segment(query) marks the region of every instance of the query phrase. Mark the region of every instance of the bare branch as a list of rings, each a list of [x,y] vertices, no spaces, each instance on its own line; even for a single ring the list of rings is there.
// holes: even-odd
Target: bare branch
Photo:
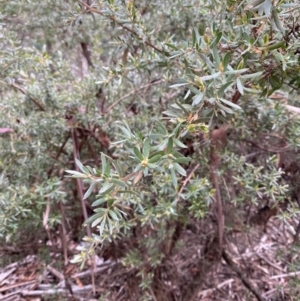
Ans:
[[[140,40],[144,40],[139,36],[137,32],[136,32],[132,29],[118,22],[115,16],[106,16],[105,14],[98,10],[90,6],[84,2],[80,1],[79,2],[87,8],[88,12],[93,12],[109,19],[114,22],[127,31],[131,33],[135,36]],[[145,40],[144,43],[155,50],[156,51],[160,53],[163,53],[163,50],[153,44],[149,41]]]
[[[134,90],[127,94],[123,96],[116,101],[111,105],[109,106],[105,112],[106,113],[107,113],[114,107],[122,101],[127,98],[137,93],[154,85],[156,85],[160,84],[164,82],[164,80],[158,80],[160,81],[150,82],[150,83],[143,86],[135,90]]]
[[[36,99],[31,96],[21,87],[14,83],[12,83],[11,86],[18,90],[23,94],[30,98],[31,101],[37,106],[38,106],[41,111],[45,111],[45,109]]]

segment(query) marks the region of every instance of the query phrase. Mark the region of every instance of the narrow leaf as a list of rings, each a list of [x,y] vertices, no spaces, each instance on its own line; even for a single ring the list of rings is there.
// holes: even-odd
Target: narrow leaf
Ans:
[[[220,59],[217,47],[216,46],[215,44],[212,48],[213,58],[214,58],[215,66],[219,66],[220,64]]]
[[[280,30],[282,34],[285,34],[285,30],[280,20],[275,7],[274,7],[272,11],[272,13],[276,27],[279,29],[277,30]]]
[[[92,205],[93,207],[101,205],[107,202],[108,201],[104,198],[100,198],[102,199],[98,199],[92,203]]]
[[[193,97],[193,101],[192,105],[194,106],[199,104],[202,100],[204,95],[205,94],[201,92],[201,93],[198,94]]]
[[[118,179],[114,178],[112,178],[111,181],[113,183],[124,188],[128,187],[126,186],[128,185],[124,182]]]
[[[173,139],[171,136],[168,140],[167,148],[166,152],[167,150],[167,154],[171,154],[173,149]]]
[[[261,92],[261,90],[258,90],[244,87],[244,91],[249,93],[256,94],[260,94]]]
[[[214,74],[201,77],[200,77],[202,81],[204,81],[214,79],[220,76],[221,74],[221,72],[216,72],[218,73],[214,73]]]
[[[144,159],[143,156],[137,147],[134,147],[133,150],[137,158],[141,161],[145,160]]]
[[[167,116],[177,118],[178,116],[179,115],[174,112],[170,111],[165,111],[163,112],[162,113],[162,114]]]
[[[109,193],[115,189],[115,185],[111,184],[105,183],[101,189],[99,191],[99,195],[104,195]]]
[[[157,155],[153,157],[152,157],[147,161],[150,163],[155,163],[159,161],[162,157],[162,155]]]
[[[186,176],[186,172],[184,168],[179,165],[178,163],[174,163],[174,169],[178,172],[183,176]]]
[[[269,18],[271,13],[272,5],[272,4],[271,0],[265,0],[262,6],[263,6],[263,8],[265,15]]]
[[[174,143],[178,146],[182,148],[186,148],[188,147],[179,140],[178,139],[174,139]]]
[[[76,171],[70,170],[66,170],[65,172],[72,174],[72,177],[77,178],[86,178],[86,175],[82,173]]]
[[[232,70],[224,72],[225,75],[232,75],[241,74],[249,70],[249,68],[243,68],[245,69]]]
[[[228,51],[224,57],[223,62],[224,71],[226,71],[228,65],[231,55],[230,51],[229,53]]]
[[[255,0],[246,5],[245,10],[249,10],[254,8],[262,4],[265,0]]]
[[[226,89],[231,85],[232,85],[233,81],[230,81],[228,82],[221,87],[218,92],[218,96],[221,97],[223,96]]]
[[[102,170],[102,174],[106,173],[105,172],[106,164],[106,158],[104,154],[104,153],[101,152],[101,160]]]
[[[219,100],[227,105],[232,107],[238,110],[242,110],[242,108],[236,104],[232,102],[222,98],[219,98]]]
[[[87,199],[91,194],[92,193],[95,186],[96,182],[92,182],[92,183],[89,188],[85,193],[83,197],[83,200]]]
[[[115,212],[113,210],[109,210],[108,214],[110,215],[113,220],[118,221],[119,221],[119,219]]]
[[[258,72],[250,74],[241,75],[241,78],[246,79],[254,78],[256,77],[260,77],[263,73],[263,71],[259,71],[261,72]]]
[[[97,220],[96,220],[92,223],[91,227],[94,227],[97,226],[100,222],[100,226],[98,228],[101,236],[102,234],[103,233],[106,222],[106,216],[103,216],[101,219]]]
[[[83,164],[76,158],[75,159],[76,164],[80,170],[84,172]]]
[[[176,103],[180,109],[184,111],[185,115],[186,114],[190,113],[184,108],[185,107],[180,104],[181,103],[176,102]]]
[[[171,169],[170,170],[172,182],[173,185],[175,189],[176,189],[178,185],[178,181],[174,170],[173,168]]]
[[[237,78],[237,87],[239,92],[243,95],[244,93],[244,91],[242,83],[240,79],[241,78]]]
[[[181,157],[176,159],[172,162],[177,163],[186,164],[190,162],[191,160],[191,158],[185,157]]]
[[[174,84],[168,87],[171,88],[181,87],[184,86],[189,85],[189,83],[177,83],[179,84]]]
[[[229,108],[225,106],[220,103],[218,103],[219,108],[220,108],[224,111],[230,114],[234,114],[234,111]]]
[[[104,174],[108,177],[110,177],[111,173],[111,170],[110,163],[107,163],[105,169]]]
[[[143,146],[143,154],[145,158],[148,158],[150,153],[150,139],[149,137],[147,138],[146,139]]]
[[[222,32],[218,32],[216,36],[212,42],[210,48],[212,48],[218,44],[222,36]]]
[[[163,126],[160,122],[156,121],[156,127],[158,131],[162,134],[166,135],[167,133],[167,131],[164,125]]]
[[[99,219],[98,223],[100,223],[103,217],[103,213],[98,213],[96,214],[95,214],[87,219],[84,223],[85,224],[89,224],[93,222],[98,219]]]
[[[186,100],[190,94],[191,92],[191,90],[189,89],[184,97],[184,100]]]
[[[118,126],[121,130],[125,136],[130,137],[131,137],[131,135],[130,131],[126,128],[122,126]]]

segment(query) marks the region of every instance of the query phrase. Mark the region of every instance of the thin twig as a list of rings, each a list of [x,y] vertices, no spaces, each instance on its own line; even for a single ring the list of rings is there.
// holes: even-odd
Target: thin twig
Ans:
[[[239,268],[233,261],[229,255],[227,254],[225,250],[222,251],[222,256],[225,261],[238,276],[241,280],[242,282],[249,291],[253,293],[257,299],[257,300],[261,301],[265,301],[261,294],[260,293],[252,284],[247,278],[244,274]]]
[[[88,12],[93,12],[109,19],[114,22],[127,31],[131,33],[135,36],[140,40],[142,40],[145,44],[152,48],[156,51],[160,53],[163,53],[163,50],[159,48],[153,44],[149,41],[148,40],[144,41],[143,40],[143,38],[139,36],[139,34],[132,29],[126,26],[118,21],[117,20],[115,16],[106,16],[105,14],[98,10],[81,1],[78,1],[87,8]]]
[[[62,281],[66,280],[65,279],[64,275],[61,273],[56,269],[49,265],[47,265],[47,270],[52,273],[55,277]]]
[[[84,197],[82,181],[78,178],[76,178],[79,196],[80,196],[83,213],[83,214],[85,221],[88,219],[87,209],[85,204]],[[76,128],[72,128],[71,131],[73,142],[73,151],[74,161],[79,160],[80,160],[79,155],[79,147],[77,137],[77,132]],[[95,267],[94,253],[92,256],[91,271],[91,275],[93,292],[94,294],[96,293],[95,284],[94,265]],[[91,232],[91,228],[89,224],[87,224],[86,227],[87,231],[87,235],[92,238]],[[79,168],[75,163],[75,170],[79,172]]]
[[[46,202],[46,208],[44,212],[43,213],[43,225],[45,229],[48,236],[48,238],[52,244],[53,245],[54,245],[54,241],[52,236],[48,222],[49,218],[49,216],[51,209],[51,203],[49,197],[47,197]]]
[[[215,194],[214,196],[217,207],[218,236],[219,246],[219,255],[221,256],[223,246],[223,242],[225,223],[222,198],[221,197],[221,193],[219,181],[219,172],[220,158],[219,151],[224,149],[227,143],[227,131],[230,125],[226,124],[221,127],[210,132],[210,140],[211,138],[210,147],[210,169],[211,179],[213,186],[215,190]]]
[[[30,297],[36,296],[51,295],[64,294],[68,294],[69,296],[69,292],[67,289],[61,288],[53,288],[55,289],[39,290],[32,291],[26,290],[20,291],[20,294],[23,296],[32,296]],[[72,290],[74,294],[79,293],[77,294],[82,293],[90,291],[92,288],[91,284],[83,287],[79,287],[75,285],[73,285],[72,288]]]
[[[264,147],[258,143],[257,142],[246,139],[241,140],[244,141],[253,145],[260,149],[265,151],[268,152],[280,153],[288,151],[290,149],[290,145],[289,144],[277,149],[273,148],[274,149],[270,148],[271,149]]]
[[[286,109],[290,111],[295,113],[300,114],[300,108],[298,107],[293,106],[289,105],[285,105]]]
[[[211,168],[211,175],[213,186],[215,189],[215,197],[217,205],[218,226],[218,235],[219,247],[220,251],[222,250],[223,246],[224,226],[225,225],[223,209],[223,204],[222,202],[220,188],[219,183],[219,179],[218,172],[213,165]]]
[[[87,209],[84,200],[84,191],[83,187],[82,182],[80,179],[76,178],[76,180],[79,196],[81,201],[83,216],[86,221],[88,218]],[[79,147],[77,137],[77,131],[75,128],[71,129],[71,130],[73,142],[73,152],[74,162],[76,162],[76,158],[78,160],[80,160],[78,150],[79,152]],[[89,225],[86,226],[87,230],[87,234],[90,238],[91,236],[91,230]],[[81,172],[80,171],[77,165],[75,163],[75,170],[79,172]]]
[[[232,279],[228,279],[224,281],[216,286],[210,289],[204,290],[198,293],[198,296],[205,297],[209,294],[210,294],[216,291],[217,290],[221,289],[223,286],[228,285],[229,285],[234,282],[234,279],[230,278]]]
[[[59,149],[57,153],[54,158],[56,160],[58,160],[59,157],[61,153],[62,153],[65,146],[71,135],[69,134],[71,133],[68,133],[63,143]],[[50,168],[47,173],[48,178],[50,178],[51,175],[53,171],[54,166],[56,162],[53,162]]]
[[[97,156],[95,151],[92,145],[88,139],[87,137],[87,141],[86,141],[88,146],[89,152],[90,150],[91,156],[92,156],[94,160],[96,165],[99,166],[100,166],[100,163]]]
[[[27,281],[13,284],[11,285],[5,286],[0,288],[0,293],[13,289],[24,286],[33,284],[39,282],[36,280],[31,280]]]
[[[94,271],[94,275],[99,274],[108,269],[112,267],[117,263],[114,262],[112,263],[103,264],[99,267],[97,267]],[[70,276],[74,279],[78,278],[81,278],[89,276],[91,273],[91,271],[89,270],[85,270],[87,271],[80,272]]]
[[[25,95],[30,98],[31,101],[37,106],[38,106],[41,111],[45,111],[45,109],[36,99],[31,96],[21,87],[14,83],[11,83],[11,86],[18,90]]]
[[[67,265],[69,260],[68,259],[68,249],[67,244],[68,240],[67,237],[67,233],[65,225],[65,216],[64,207],[62,201],[59,202],[59,206],[61,217],[60,230],[62,246],[64,258],[64,263],[66,267]]]
[[[190,180],[192,176],[195,172],[200,166],[200,164],[195,165],[194,167],[184,181],[178,193],[178,195],[180,195]]]
[[[282,268],[273,263],[268,259],[261,255],[257,252],[256,253],[256,254],[259,258],[263,260],[276,269],[282,272],[283,271],[284,271]]]
[[[276,279],[280,278],[293,277],[300,275],[300,271],[296,271],[298,272],[294,272],[283,274],[271,276],[270,279]]]
[[[156,85],[160,84],[164,82],[164,80],[160,80],[151,83],[151,82],[135,90],[134,90],[127,94],[123,96],[116,101],[111,105],[109,106],[105,112],[105,114],[107,113],[114,107],[122,101],[127,98],[137,93],[142,90],[146,89],[154,85]]]

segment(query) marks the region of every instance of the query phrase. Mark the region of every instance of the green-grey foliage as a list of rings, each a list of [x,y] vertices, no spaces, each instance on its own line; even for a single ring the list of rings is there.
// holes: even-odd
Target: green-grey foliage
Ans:
[[[123,265],[137,269],[144,298],[151,298],[151,288],[158,268],[168,258],[176,225],[189,225],[205,218],[214,206],[216,188],[211,178],[211,154],[213,147],[209,138],[215,126],[228,125],[230,134],[224,147],[220,150],[218,170],[223,204],[231,204],[239,211],[245,204],[259,208],[266,199],[273,206],[287,199],[292,200],[299,191],[299,168],[292,171],[284,170],[288,165],[279,164],[279,153],[290,150],[295,162],[299,162],[300,132],[299,118],[287,109],[286,102],[274,97],[274,92],[283,93],[292,109],[299,106],[300,69],[299,4],[286,0],[276,2],[268,0],[242,1],[218,0],[202,1],[164,0],[160,1],[108,0],[94,1],[90,7],[82,1],[42,1],[9,1],[1,4],[0,65],[0,128],[4,131],[0,135],[0,238],[4,241],[16,242],[32,228],[42,229],[46,205],[51,207],[48,223],[53,230],[62,223],[59,203],[66,207],[65,213],[70,227],[77,227],[74,217],[81,216],[79,188],[73,178],[82,179],[84,184],[84,198],[91,206],[90,216],[86,222],[97,228],[92,238],[84,238],[92,244],[75,258],[75,263],[84,261],[93,247],[106,246],[109,242],[137,240],[123,255]],[[75,148],[80,148],[80,160],[74,157]],[[73,130],[77,131],[79,146],[74,139]],[[291,204],[293,215],[299,214]]]

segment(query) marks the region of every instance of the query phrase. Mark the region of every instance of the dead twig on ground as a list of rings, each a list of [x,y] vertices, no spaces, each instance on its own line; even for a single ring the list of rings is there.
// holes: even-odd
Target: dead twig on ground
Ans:
[[[245,275],[234,262],[225,250],[222,251],[222,256],[225,261],[230,267],[238,276],[241,280],[242,282],[249,291],[253,293],[253,294],[257,299],[259,301],[265,301],[265,300],[260,293],[252,284],[247,278]]]
[[[47,265],[47,270],[52,273],[55,277],[62,281],[66,280],[65,279],[63,274],[61,273],[56,269],[49,265]]]

